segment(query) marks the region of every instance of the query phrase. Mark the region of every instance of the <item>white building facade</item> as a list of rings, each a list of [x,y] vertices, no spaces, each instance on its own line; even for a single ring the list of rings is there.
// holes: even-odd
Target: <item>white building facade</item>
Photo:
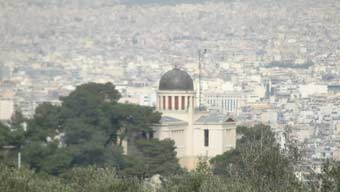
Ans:
[[[210,93],[205,97],[207,98],[206,105],[208,109],[215,110],[222,113],[228,114],[237,115],[241,112],[241,109],[244,105],[245,101],[242,97],[241,99],[241,94],[234,92],[226,92],[228,93],[213,94],[215,93]]]
[[[195,110],[195,105],[197,101],[196,94],[191,77],[185,72],[176,68],[162,75],[157,94],[157,110],[162,113],[162,117],[160,125],[156,127],[154,136],[159,139],[171,139],[175,141],[177,156],[181,166],[190,170],[195,168],[200,158],[209,159],[236,147],[236,124],[233,119],[221,113],[211,113]]]
[[[14,113],[14,102],[11,100],[0,100],[0,121],[6,121],[10,120],[12,116]]]

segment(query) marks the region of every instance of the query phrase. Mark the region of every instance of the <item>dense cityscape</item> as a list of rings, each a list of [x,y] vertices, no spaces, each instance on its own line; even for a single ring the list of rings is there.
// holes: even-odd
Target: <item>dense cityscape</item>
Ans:
[[[321,173],[323,160],[330,159],[340,162],[340,3],[336,0],[275,0],[254,0],[210,1],[197,3],[163,4],[110,1],[67,1],[11,0],[0,2],[0,120],[9,121],[15,110],[19,110],[27,117],[33,117],[36,107],[44,102],[60,103],[59,98],[75,90],[76,86],[90,82],[103,83],[110,82],[114,84],[122,96],[120,102],[156,107],[159,80],[164,73],[174,68],[182,69],[193,77],[195,90],[199,90],[196,96],[202,100],[198,105],[211,112],[223,113],[236,119],[237,125],[252,126],[262,123],[271,127],[282,147],[287,143],[283,135],[289,131],[291,140],[295,142],[304,153],[303,160],[298,163],[303,174]]]

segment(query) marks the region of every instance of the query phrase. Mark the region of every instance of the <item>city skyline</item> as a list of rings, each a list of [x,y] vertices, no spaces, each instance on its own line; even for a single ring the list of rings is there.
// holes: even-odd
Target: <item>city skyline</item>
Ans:
[[[16,108],[22,111],[26,117],[32,118],[37,106],[45,102],[50,102],[56,105],[61,103],[60,98],[68,95],[80,85],[90,82],[103,83],[112,82],[121,95],[120,103],[131,103],[145,106],[156,107],[159,81],[164,74],[175,67],[187,72],[193,80],[196,98],[200,98],[195,107],[232,116],[238,125],[253,126],[260,123],[270,125],[283,148],[286,142],[283,135],[289,129],[291,137],[306,154],[301,167],[309,167],[317,172],[321,171],[321,162],[327,159],[340,160],[340,2],[336,0],[280,0],[274,1],[264,0],[205,1],[193,3],[189,1],[175,1],[179,3],[166,3],[162,1],[87,1],[76,0],[72,1],[11,0],[0,2],[0,120],[9,121]]]

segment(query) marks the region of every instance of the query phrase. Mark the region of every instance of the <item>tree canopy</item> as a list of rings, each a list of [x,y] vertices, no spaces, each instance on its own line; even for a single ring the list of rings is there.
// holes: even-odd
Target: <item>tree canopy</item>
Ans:
[[[294,168],[292,163],[282,150],[275,140],[274,134],[273,134],[269,126],[260,125],[251,128],[243,127],[238,127],[237,132],[241,137],[237,142],[236,149],[227,152],[212,159],[211,161],[213,168],[213,172],[224,177],[244,182],[250,185],[254,191],[303,191],[303,186],[297,179],[294,173]]]
[[[37,107],[33,118],[28,120],[28,124],[27,131],[24,135],[23,142],[4,125],[0,124],[0,144],[5,144],[20,145],[24,163],[33,169],[39,172],[45,172],[54,175],[60,175],[75,167],[85,167],[89,166],[106,167],[116,167],[117,171],[122,172],[128,176],[135,176],[142,177],[149,176],[155,173],[169,174],[180,170],[175,151],[174,143],[170,141],[160,141],[151,138],[153,130],[153,126],[159,122],[161,115],[152,108],[138,105],[118,103],[120,95],[113,84],[109,83],[103,84],[93,83],[90,83],[79,86],[67,96],[61,98],[61,105],[54,105],[50,103],[43,103]],[[127,156],[123,154],[122,145],[123,140],[129,141],[129,145],[136,150],[132,151]],[[137,162],[141,165],[150,165],[151,169],[143,169],[141,173],[136,165],[131,162]],[[13,126],[20,124],[22,119],[19,115],[13,119]],[[21,142],[17,144],[11,141],[10,137],[17,137],[12,140]]]

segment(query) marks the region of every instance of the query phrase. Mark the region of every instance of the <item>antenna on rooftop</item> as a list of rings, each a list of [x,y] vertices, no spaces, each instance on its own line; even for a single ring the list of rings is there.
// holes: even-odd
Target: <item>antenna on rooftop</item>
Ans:
[[[207,52],[207,49],[201,50],[202,49],[198,50],[198,70],[199,86],[198,90],[199,92],[198,96],[199,98],[199,108],[200,110],[202,106],[201,105],[202,92],[201,79],[202,73],[201,75],[202,64],[202,60],[204,56]]]

